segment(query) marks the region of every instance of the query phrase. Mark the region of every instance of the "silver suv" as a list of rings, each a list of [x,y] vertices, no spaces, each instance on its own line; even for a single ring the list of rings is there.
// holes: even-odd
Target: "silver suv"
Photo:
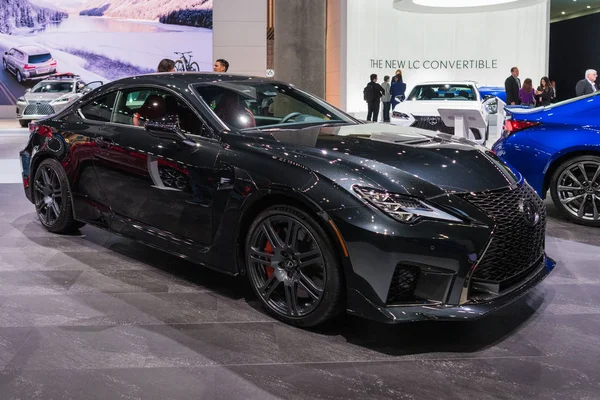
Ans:
[[[17,107],[16,111],[19,122],[22,127],[27,127],[30,121],[40,119],[58,112],[93,89],[101,86],[104,83],[100,81],[95,81],[88,84],[84,83],[79,76],[69,73],[53,75],[52,76],[38,83],[31,89],[27,89],[26,94],[17,100]]]
[[[21,46],[13,48],[4,53],[3,58],[3,65],[4,69],[14,74],[18,82],[22,83],[28,80],[38,80],[43,79],[57,72],[57,62],[47,50],[37,46]]]

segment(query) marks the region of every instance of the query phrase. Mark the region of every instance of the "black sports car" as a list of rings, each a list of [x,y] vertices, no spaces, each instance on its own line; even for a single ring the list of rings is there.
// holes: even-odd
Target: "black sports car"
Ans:
[[[21,154],[25,194],[34,204],[40,222],[51,232],[66,233],[87,224],[104,228],[228,274],[246,276],[267,310],[283,321],[305,327],[323,323],[344,311],[384,322],[432,319],[475,319],[512,301],[543,280],[555,265],[544,253],[545,209],[539,197],[518,174],[508,169],[494,154],[467,141],[418,129],[361,123],[332,106],[288,84],[258,78],[210,74],[180,73],[141,76],[117,81],[97,89],[58,114],[30,125],[31,138]]]

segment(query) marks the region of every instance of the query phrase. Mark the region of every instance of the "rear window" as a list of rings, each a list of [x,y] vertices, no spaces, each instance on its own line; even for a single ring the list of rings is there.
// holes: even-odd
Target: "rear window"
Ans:
[[[30,55],[28,59],[28,63],[33,64],[46,63],[44,62],[50,61],[52,57],[50,53],[45,54],[31,55]]]

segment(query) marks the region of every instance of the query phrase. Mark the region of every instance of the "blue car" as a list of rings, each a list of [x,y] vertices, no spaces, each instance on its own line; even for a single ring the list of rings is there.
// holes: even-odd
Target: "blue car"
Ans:
[[[493,151],[512,168],[522,174],[529,183],[543,199],[550,190],[554,204],[566,218],[583,225],[600,226],[600,91],[596,93],[555,104],[550,106],[531,109],[515,108],[508,108],[503,135],[493,146]]]
[[[490,97],[497,97],[506,102],[506,94],[505,89],[504,87],[494,86],[479,86],[478,89],[480,93],[482,99],[486,99]]]

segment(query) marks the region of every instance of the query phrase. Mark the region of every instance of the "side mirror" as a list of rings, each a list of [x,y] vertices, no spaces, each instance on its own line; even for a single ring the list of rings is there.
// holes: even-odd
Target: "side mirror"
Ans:
[[[179,142],[183,142],[187,140],[187,137],[183,134],[179,128],[178,123],[177,117],[165,117],[159,120],[152,120],[148,121],[145,125],[145,130],[152,136],[157,138]]]

